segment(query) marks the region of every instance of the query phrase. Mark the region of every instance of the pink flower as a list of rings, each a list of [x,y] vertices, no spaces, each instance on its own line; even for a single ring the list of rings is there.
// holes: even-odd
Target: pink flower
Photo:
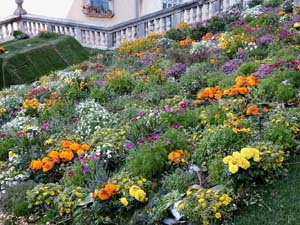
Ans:
[[[184,102],[180,102],[179,104],[181,108],[187,108],[188,107],[188,103]]]

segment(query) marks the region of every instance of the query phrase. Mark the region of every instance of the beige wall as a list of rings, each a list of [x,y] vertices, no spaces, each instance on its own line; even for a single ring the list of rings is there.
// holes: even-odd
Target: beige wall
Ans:
[[[162,9],[162,0],[112,0],[114,7],[113,9],[114,13],[114,17],[110,18],[98,18],[86,16],[82,11],[82,7],[84,0],[24,0],[23,7],[29,14],[42,15],[42,16],[76,20],[84,22],[90,22],[98,24],[102,26],[111,26],[132,19],[136,18],[136,2],[138,2],[138,11],[139,17]],[[0,0],[0,17],[4,17],[12,15],[17,6],[14,0]]]
[[[140,7],[139,5],[140,16],[142,16],[162,9],[162,0],[139,0],[140,2],[139,1]]]

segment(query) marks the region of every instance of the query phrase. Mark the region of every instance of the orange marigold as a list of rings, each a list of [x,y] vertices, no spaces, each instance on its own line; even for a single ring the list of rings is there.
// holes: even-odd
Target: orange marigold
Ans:
[[[34,172],[35,172],[42,169],[43,168],[43,164],[42,161],[38,160],[32,160],[30,164],[30,169]]]
[[[61,163],[60,162],[60,160],[59,153],[56,151],[54,150],[48,153],[48,157],[52,159],[52,161],[53,161],[57,164]]]
[[[204,89],[204,91],[197,94],[197,98],[200,99],[209,99],[207,100],[215,99],[219,99],[221,98],[223,94],[222,95],[222,91],[221,91],[219,86],[215,86],[217,87],[209,87]]]
[[[184,157],[184,151],[182,150],[175,150],[177,151],[173,151],[168,154],[168,160],[174,163],[177,163],[182,161]]]
[[[59,156],[62,161],[63,162],[67,162],[71,161],[74,157],[74,155],[72,151],[61,151],[63,152],[59,153]]]
[[[252,115],[256,115],[259,114],[259,108],[255,106],[249,106],[246,111],[246,115],[250,115],[248,116]]]
[[[72,143],[71,142],[66,140],[62,140],[61,143],[62,146],[64,150],[70,150],[70,146]]]
[[[107,200],[111,197],[105,189],[101,189],[98,193],[97,196],[98,194],[99,199],[103,201]]]
[[[90,147],[88,144],[82,144],[81,147],[82,150],[87,151],[91,148]]]
[[[54,165],[54,162],[50,160],[43,163],[43,172],[47,172],[53,169]]]

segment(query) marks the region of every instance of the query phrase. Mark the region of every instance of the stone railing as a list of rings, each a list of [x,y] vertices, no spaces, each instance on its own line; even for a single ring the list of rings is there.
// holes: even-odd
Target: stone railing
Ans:
[[[14,17],[0,21],[0,42],[11,37],[12,30],[18,29],[32,36],[37,35],[39,30],[45,30],[52,32],[73,36],[75,38],[84,46],[92,48],[105,49],[113,49],[118,47],[124,42],[131,41],[138,38],[142,38],[153,32],[158,33],[163,33],[169,30],[173,27],[182,22],[193,23],[207,20],[221,12],[225,11],[230,7],[236,4],[241,4],[245,7],[248,3],[249,0],[195,0],[170,8],[163,10],[110,27],[100,27],[99,25],[88,23],[84,23],[72,20],[48,18],[41,16],[26,14],[19,17]]]

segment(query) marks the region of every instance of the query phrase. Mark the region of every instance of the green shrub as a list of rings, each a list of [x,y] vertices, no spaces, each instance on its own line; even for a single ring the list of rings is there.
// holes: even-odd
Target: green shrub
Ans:
[[[177,29],[173,28],[168,31],[166,33],[165,37],[172,40],[178,41],[186,39],[186,35],[181,29]]]
[[[91,95],[90,93],[91,98],[92,98],[97,102],[101,104],[102,104],[108,101],[109,95],[109,94],[106,89],[94,87],[92,88],[91,89]]]
[[[284,0],[271,0],[267,1],[264,5],[266,7],[271,7],[275,8],[281,5],[282,3],[283,5]]]
[[[214,186],[218,185],[222,183],[222,177],[224,170],[225,166],[224,168],[223,158],[221,157],[216,157],[214,158],[208,162],[208,181],[210,186]]]
[[[168,153],[174,150],[182,149],[184,150],[188,150],[189,148],[189,143],[188,138],[185,133],[181,130],[170,128],[172,129],[167,130],[164,134],[159,141],[162,145],[165,145],[165,149],[166,149]]]
[[[158,143],[154,145],[154,146],[150,144],[143,145],[143,146],[135,151],[130,152],[129,156],[126,160],[126,166],[128,170],[132,175],[137,176],[142,176],[148,179],[152,179],[154,177],[159,177],[166,168],[167,164],[167,151],[163,145],[159,143]]]
[[[251,8],[252,8],[263,3],[263,0],[253,0],[247,5]]]
[[[32,190],[35,185],[34,183],[30,181],[31,182],[25,182],[21,183],[16,186],[7,189],[7,193],[4,196],[2,204],[3,209],[9,214],[12,214],[16,216],[29,216],[31,212],[28,209],[29,204],[26,198],[26,194],[27,190]]]
[[[210,30],[206,29],[208,28],[203,26],[198,25],[197,26],[190,28],[189,33],[189,38],[193,40],[200,41],[201,41],[202,37]]]
[[[8,154],[11,149],[11,148],[15,147],[16,143],[17,143],[17,139],[15,138],[6,138],[2,140],[1,139],[0,146],[0,161],[6,161],[8,158]]]
[[[271,142],[275,144],[275,145],[279,145],[283,147],[285,149],[290,149],[296,146],[297,144],[294,136],[292,130],[291,130],[284,125],[282,124],[271,124],[267,126],[264,132],[263,140],[266,142]]]
[[[257,70],[258,66],[255,64],[250,62],[248,63],[244,63],[239,67],[238,71],[244,75],[246,76],[249,75]]]
[[[165,112],[161,113],[161,121],[164,127],[168,129],[169,128],[173,125],[178,125],[182,127],[188,128],[189,127],[196,127],[198,123],[197,119],[198,112],[195,110],[188,110],[182,113],[178,113],[174,114],[175,113],[169,113]]]
[[[199,166],[204,162],[209,160],[220,154],[226,154],[231,152],[244,146],[249,141],[249,137],[245,134],[239,133],[237,134],[232,131],[232,128],[227,127],[223,128],[217,127],[212,127],[211,130],[206,130],[203,134],[203,138],[199,140],[192,157]]]
[[[134,79],[127,75],[120,79],[114,79],[110,80],[108,84],[107,84],[105,88],[109,91],[113,92],[116,94],[121,95],[131,93],[134,87]]]
[[[161,187],[160,189],[163,194],[166,194],[173,191],[177,191],[180,193],[185,193],[189,186],[197,182],[197,177],[186,170],[185,170],[178,168],[175,171],[170,174],[164,176],[161,181]]]

